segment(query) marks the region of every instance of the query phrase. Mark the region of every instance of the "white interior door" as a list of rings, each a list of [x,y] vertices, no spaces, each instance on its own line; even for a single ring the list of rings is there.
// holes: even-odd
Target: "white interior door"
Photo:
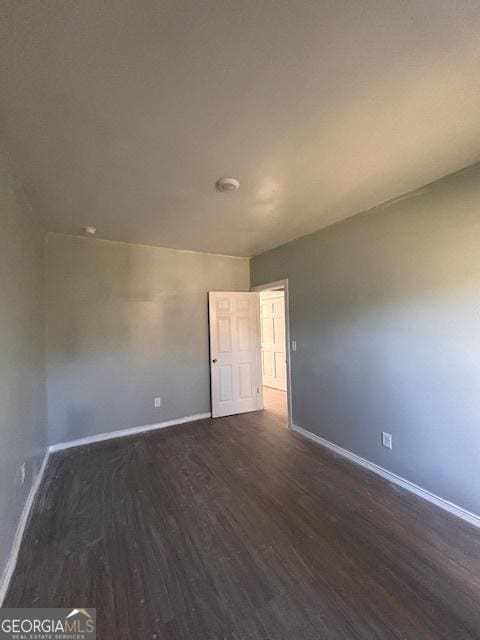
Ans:
[[[251,292],[209,292],[210,350],[211,364],[212,417],[218,417],[262,409],[260,362],[259,313],[259,294]]]
[[[272,292],[262,292],[260,303],[261,333],[262,365],[262,381],[264,385],[285,391],[287,390],[286,371],[286,349],[285,326],[285,299],[283,290]]]

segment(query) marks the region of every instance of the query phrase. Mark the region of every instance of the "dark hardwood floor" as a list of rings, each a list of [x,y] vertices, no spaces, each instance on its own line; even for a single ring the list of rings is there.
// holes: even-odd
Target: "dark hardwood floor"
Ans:
[[[50,462],[27,529],[14,577],[4,607],[96,607],[99,640],[173,639],[370,640],[458,640],[480,638],[480,531],[287,430],[284,417],[267,412],[200,422],[70,450],[55,455]]]

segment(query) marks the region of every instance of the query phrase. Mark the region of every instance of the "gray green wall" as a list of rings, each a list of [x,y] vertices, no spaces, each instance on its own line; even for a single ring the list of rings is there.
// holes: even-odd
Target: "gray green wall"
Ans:
[[[254,258],[251,264],[252,286],[284,278],[289,278],[291,339],[297,341],[297,351],[292,353],[293,419],[294,423],[479,515],[480,511],[480,164],[429,186],[403,201],[366,212]],[[380,440],[382,430],[393,433],[393,451],[381,447]]]
[[[49,429],[50,443],[62,442],[124,428],[161,422],[210,411],[210,395],[207,292],[211,290],[249,290],[249,261],[245,259],[52,234],[47,234],[46,243],[47,287],[46,298]],[[156,395],[162,398],[162,408],[153,408]]]
[[[0,375],[0,589],[3,583],[1,576],[5,569],[18,523],[29,492],[45,453],[47,439],[46,426],[43,290],[43,232],[30,208],[18,183],[12,176],[5,153],[0,150]],[[25,462],[25,480],[22,485],[21,466]]]

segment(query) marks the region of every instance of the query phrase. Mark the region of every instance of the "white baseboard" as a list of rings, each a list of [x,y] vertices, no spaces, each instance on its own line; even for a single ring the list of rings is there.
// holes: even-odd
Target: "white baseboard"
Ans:
[[[16,564],[26,525],[38,490],[42,481],[49,457],[49,450],[47,449],[40,468],[32,484],[19,520],[13,541],[8,561],[0,580],[0,607],[2,607]]]
[[[480,516],[466,510],[391,472],[333,443],[294,424],[290,424],[292,429],[302,436],[316,443],[365,468],[381,476],[385,479],[409,491],[473,525],[480,528]]]
[[[121,429],[110,432],[99,434],[78,439],[54,444],[49,447],[49,452],[53,453],[70,448],[128,436],[164,428],[176,425],[183,424],[209,418],[210,418],[212,413],[208,412],[171,420],[160,423]]]

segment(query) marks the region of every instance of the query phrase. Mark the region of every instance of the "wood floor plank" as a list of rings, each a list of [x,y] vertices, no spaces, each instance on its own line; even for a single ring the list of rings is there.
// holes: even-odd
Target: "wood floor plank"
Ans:
[[[305,440],[285,427],[285,398],[274,397],[271,410],[205,421],[59,452],[51,458],[27,528],[5,606],[97,607],[98,635],[102,640],[137,639],[221,639],[430,640],[480,640],[480,536],[478,530],[411,494]]]

